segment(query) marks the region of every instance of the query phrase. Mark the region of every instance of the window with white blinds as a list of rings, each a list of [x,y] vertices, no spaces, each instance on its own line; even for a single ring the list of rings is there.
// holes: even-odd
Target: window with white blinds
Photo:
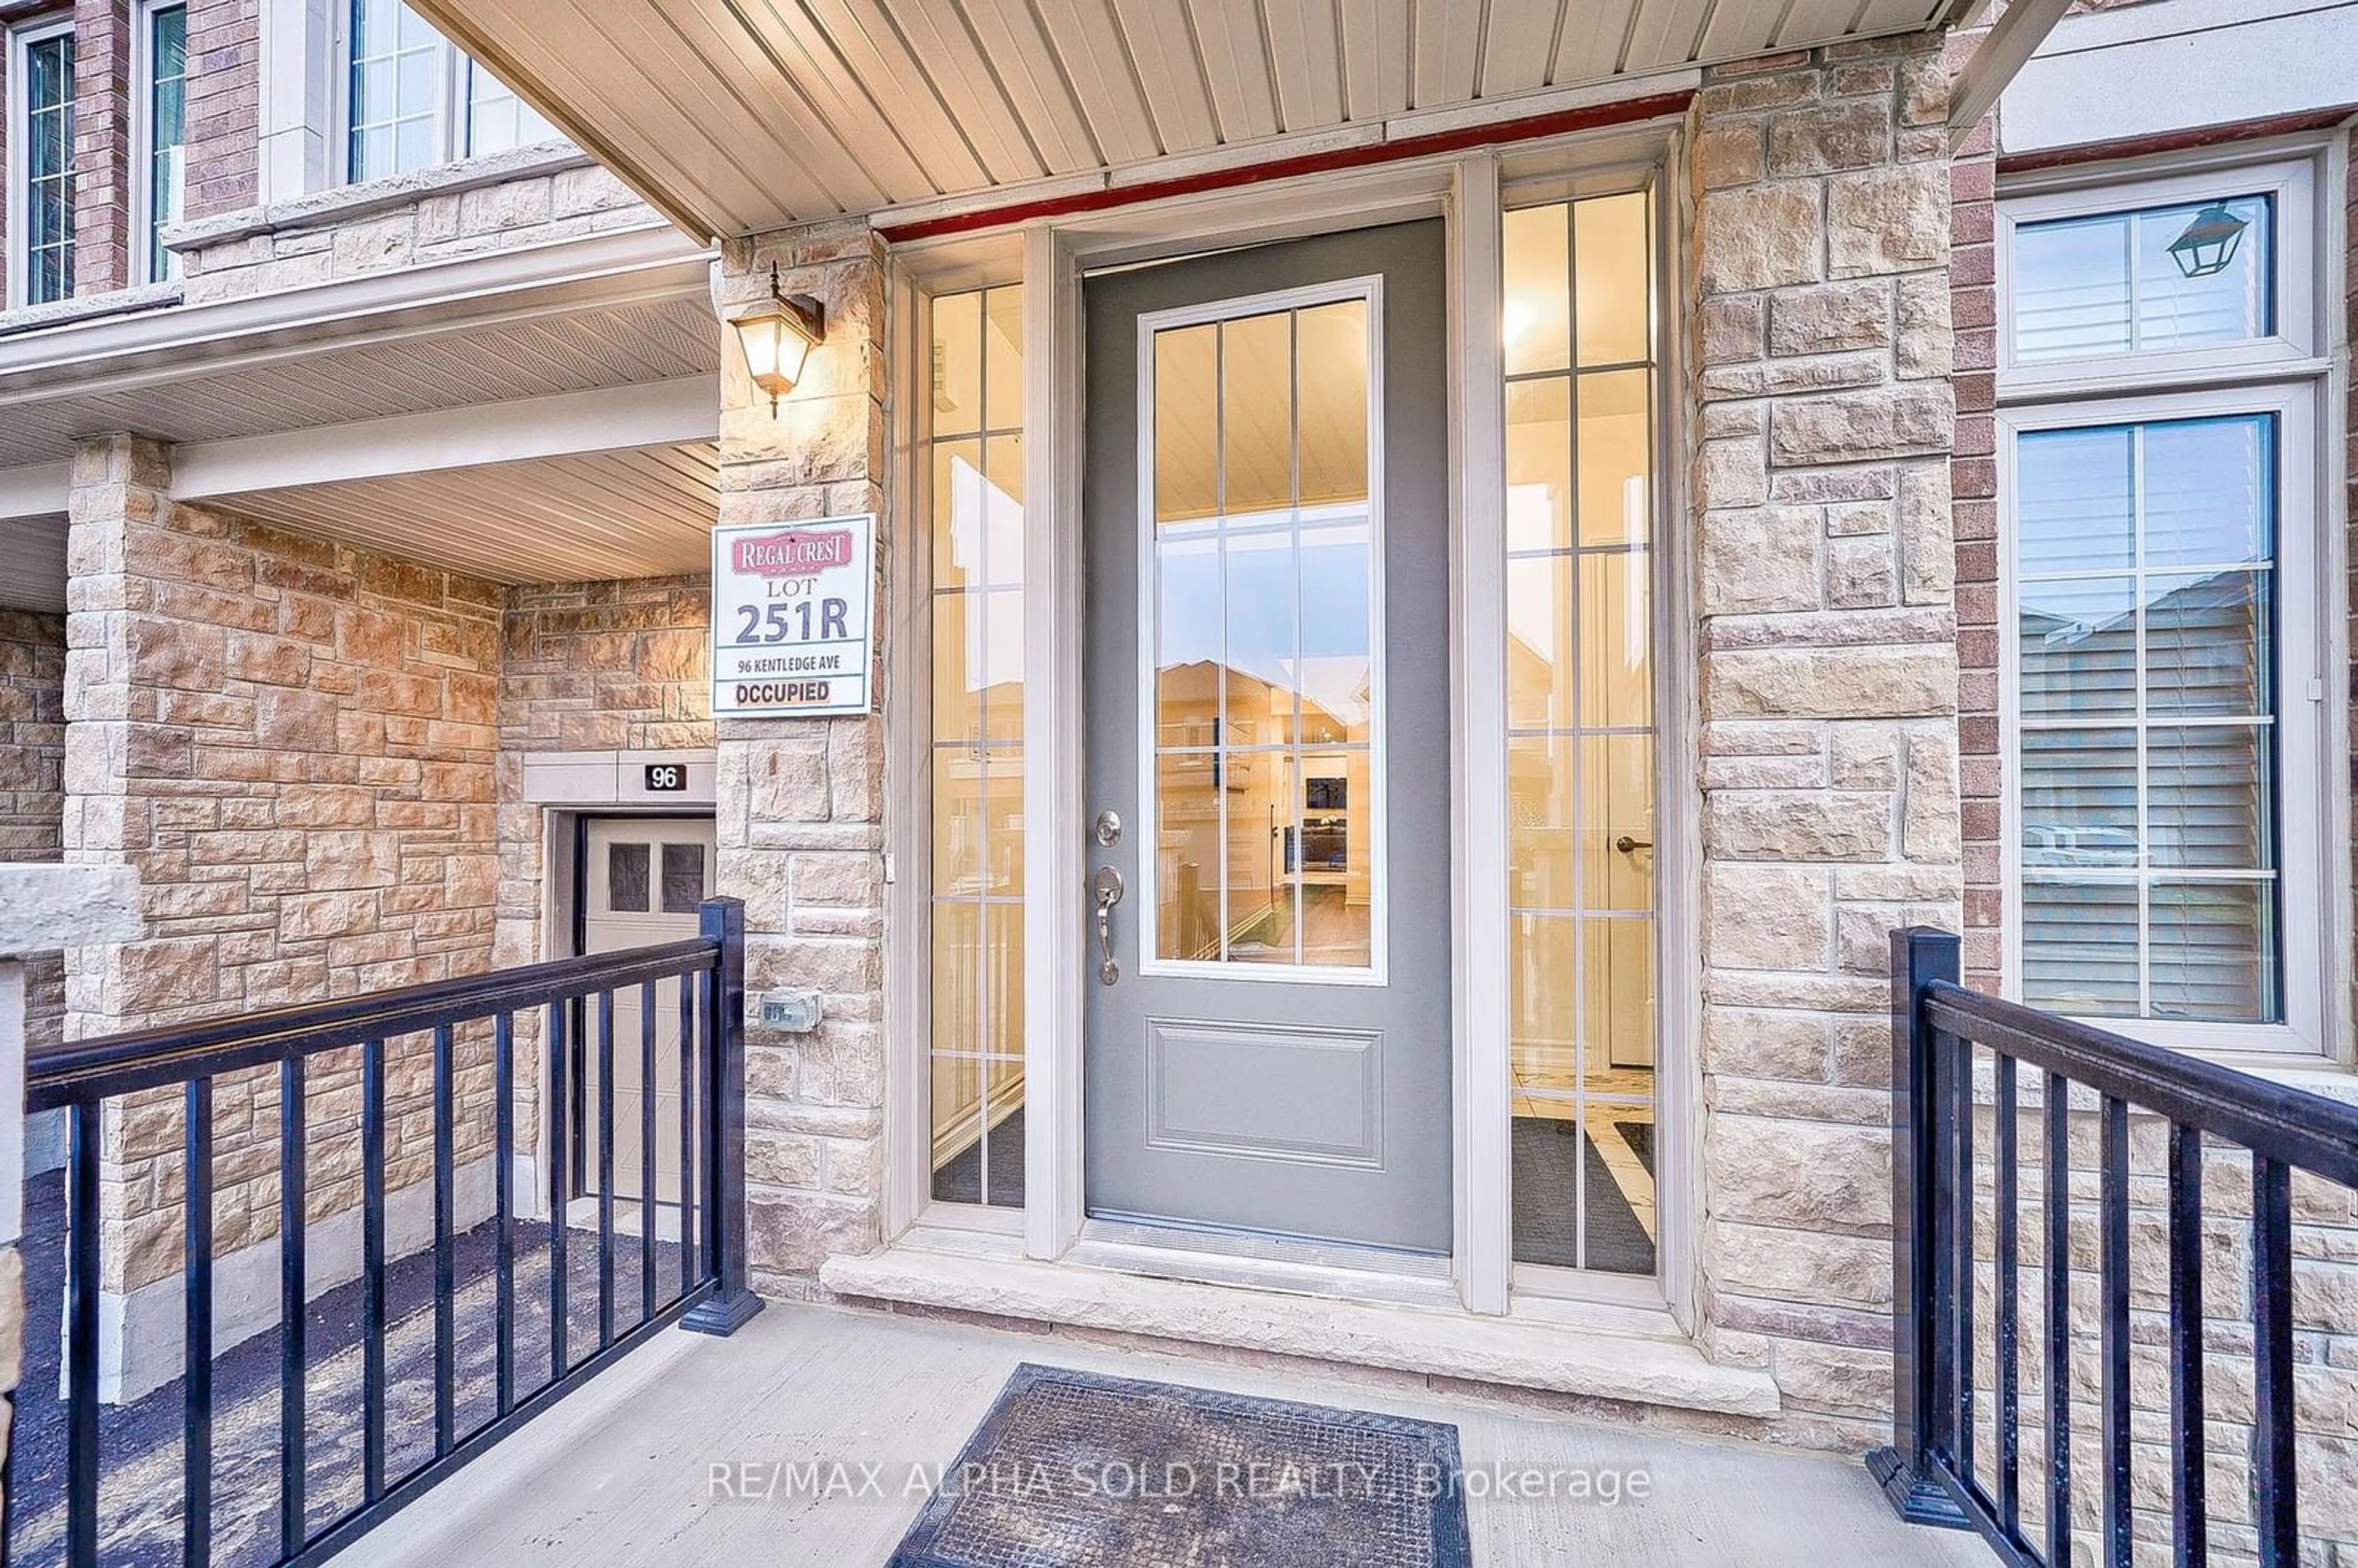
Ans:
[[[2000,193],[2002,360],[1997,379],[2002,534],[2001,724],[2005,758],[2006,985],[2025,1002],[2075,1016],[2135,1021],[2141,1037],[2208,1050],[2330,1051],[2328,932],[2340,925],[2326,868],[2347,861],[2329,847],[2326,627],[2320,427],[2325,373],[2312,284],[2321,253],[2315,161],[2277,160],[2091,186],[2077,173]]]
[[[2026,1000],[2076,1014],[2268,1023],[2281,1021],[2277,924],[2277,822],[2275,775],[2276,432],[2272,416],[2242,416],[2023,432],[2016,447],[2022,989]]]
[[[2266,336],[2274,330],[2270,258],[2274,227],[2272,200],[2260,195],[2020,224],[2013,234],[2014,354],[2018,362],[2062,360],[2234,341]],[[2194,256],[2184,242],[2199,222],[2212,219],[2213,205],[2242,228],[2219,240],[2214,255]],[[2215,257],[2224,262],[2217,271],[2197,271]]]

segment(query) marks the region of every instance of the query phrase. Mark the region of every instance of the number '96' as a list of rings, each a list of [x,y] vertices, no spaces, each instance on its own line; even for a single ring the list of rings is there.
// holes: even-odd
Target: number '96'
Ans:
[[[763,606],[742,605],[736,608],[741,621],[734,642],[740,645],[815,641],[848,641],[848,600],[829,597],[815,605],[807,600],[793,604],[773,602]]]

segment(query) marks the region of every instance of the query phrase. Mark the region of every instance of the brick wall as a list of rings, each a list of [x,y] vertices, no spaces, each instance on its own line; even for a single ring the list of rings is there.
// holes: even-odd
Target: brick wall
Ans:
[[[1996,118],[1985,117],[1957,149],[1951,169],[1952,215],[1951,309],[1954,325],[1956,441],[1951,466],[1955,558],[1964,885],[1963,923],[1965,984],[1990,992],[2001,990],[2004,899],[2000,847],[2000,803],[2003,772],[1998,709],[1999,625],[1996,431],[1996,302],[1995,246]],[[1953,36],[1947,49],[1952,70],[1963,68],[1985,34],[1979,31]]]
[[[147,940],[74,957],[68,979],[69,1028],[77,1034],[480,972],[491,963],[496,877],[494,754],[501,591],[496,586],[171,503],[164,449],[129,438],[103,438],[78,449],[70,496],[66,847],[70,859],[135,866]],[[105,1212],[125,1243],[107,1249],[106,1288],[122,1292],[161,1278],[178,1257],[179,1218],[162,1181],[180,1145],[178,1097],[167,1093],[111,1108]],[[223,1254],[276,1233],[276,1077],[246,1074],[217,1086],[219,1246]],[[357,1064],[344,1052],[313,1065],[309,1206],[315,1217],[351,1209],[358,1200]],[[431,1151],[425,1040],[392,1043],[391,1185],[421,1180]],[[461,1157],[489,1143],[488,1054],[470,1041],[459,1079]]]
[[[1779,57],[1708,74],[1691,123],[1696,212],[1685,280],[1696,340],[1691,358],[1702,733],[1705,1336],[1718,1357],[1770,1368],[1785,1399],[1782,1436],[1844,1447],[1888,1438],[1890,1287],[1887,932],[1918,920],[1953,925],[1959,892],[1954,650],[1948,457],[1952,436],[1946,78],[1936,41],[1911,38]]]
[[[258,199],[258,150],[260,118],[260,74],[259,0],[189,0],[188,14],[189,78],[186,87],[185,217],[191,220],[252,206]]]
[[[75,295],[95,294],[120,288],[128,283],[127,261],[130,211],[132,0],[79,0],[74,8],[75,79],[74,153]]]
[[[2001,860],[2002,740],[1999,723],[1999,555],[1995,419],[1997,299],[1994,244],[1996,119],[1992,115],[1961,145],[1952,170],[1951,307],[1955,326],[1957,431],[1952,470],[1956,557],[1966,984],[1990,991],[2003,988],[2004,896]],[[2358,1195],[2326,1182],[2295,1182],[2295,1325],[2303,1537],[2329,1561],[2358,1560]],[[2250,1561],[2255,1549],[2249,1493],[2252,1390],[2249,1281],[2249,1160],[2234,1150],[2206,1151],[2204,1250],[2210,1515],[2215,1560]],[[2166,1123],[2140,1113],[2131,1119],[2131,1366],[2138,1538],[2156,1542],[2169,1536]],[[2082,1475],[2100,1474],[2097,1321],[2085,1304],[2096,1299],[2098,1119],[2092,1106],[2072,1115],[2073,1463]],[[2021,1290],[2025,1314],[2036,1312],[2045,1282],[2036,1234],[2047,1196],[2036,1176],[2044,1152],[2039,1114],[2027,1109],[2018,1135],[2025,1181]],[[2044,1368],[2024,1360],[2026,1495],[2035,1503],[2042,1480]],[[2093,1558],[2100,1541],[2094,1500],[2082,1487],[2073,1526]],[[1995,1309],[1993,1266],[1985,1261],[1976,1286],[1982,1324]],[[1952,38],[1949,59],[1960,67],[1981,40],[1978,32]],[[1980,1381],[1989,1389],[1996,1378],[1985,1328]],[[1992,1218],[1985,1195],[1980,1222],[1986,1237]],[[1991,1146],[1986,1110],[1979,1147]],[[2358,214],[2358,185],[2348,194]]]
[[[495,950],[501,966],[538,961],[546,953],[541,920],[544,904],[543,808],[525,801],[522,761],[526,753],[556,751],[706,749],[713,744],[709,704],[708,591],[705,577],[516,587],[506,593],[503,623],[503,670],[498,708],[499,883]]]
[[[62,705],[66,637],[62,617],[0,609],[0,861],[54,861],[61,858],[64,731]],[[27,1044],[36,1051],[54,1045],[60,1036],[63,1010],[63,964],[59,955],[36,957],[26,965]]]

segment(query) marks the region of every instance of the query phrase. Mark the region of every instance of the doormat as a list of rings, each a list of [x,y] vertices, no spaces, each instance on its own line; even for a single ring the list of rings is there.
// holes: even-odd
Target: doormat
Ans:
[[[1471,1568],[1456,1431],[1455,1425],[1022,1364],[898,1547],[888,1568]]]

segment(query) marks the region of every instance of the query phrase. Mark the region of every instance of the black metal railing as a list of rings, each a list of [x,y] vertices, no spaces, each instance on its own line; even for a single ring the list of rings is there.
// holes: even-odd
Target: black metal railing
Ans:
[[[1905,1519],[1977,1530],[2005,1563],[2047,1566],[2071,1563],[2075,1496],[2107,1568],[2129,1568],[2137,1522],[2132,1483],[2132,1204],[2159,1198],[2165,1210],[2170,1536],[2176,1563],[2204,1563],[2214,1534],[2212,1484],[2218,1433],[2205,1424],[2206,1353],[2249,1355],[2253,1403],[2245,1437],[2251,1495],[2234,1509],[2238,1552],[2271,1568],[2300,1563],[2295,1407],[2293,1173],[2358,1188],[2358,1108],[1962,988],[1958,937],[1920,927],[1894,934],[1894,1077],[1895,1445],[1871,1454],[1869,1465]],[[2094,1117],[2096,1399],[2096,1475],[2082,1475],[2074,1465],[2071,1123]],[[2205,1147],[2246,1154],[2250,1177],[2248,1326],[2205,1323]],[[2131,1108],[2167,1125],[2162,1179],[2132,1196]],[[2021,1134],[2027,1110],[2039,1144],[2037,1227],[2024,1246]],[[2025,1251],[2037,1273],[2028,1324],[2022,1308]],[[2025,1360],[2042,1389],[2025,1411]],[[1977,1210],[1991,1227],[1986,1255],[1977,1253]],[[1976,1324],[1977,1301],[1994,1321]]]
[[[743,1163],[743,919],[740,902],[705,902],[697,938],[230,1018],[75,1042],[28,1065],[27,1110],[66,1110],[62,1533],[35,1544],[24,1533],[45,1502],[18,1465],[6,1497],[11,1554],[85,1568],[122,1554],[122,1520],[102,1517],[102,1487],[124,1435],[118,1410],[101,1406],[101,1294],[135,1282],[124,1266],[103,1277],[101,1238],[109,1222],[133,1229],[127,1211],[102,1217],[102,1186],[125,1181],[125,1141],[146,1141],[178,1090],[183,1341],[178,1387],[146,1396],[178,1400],[181,1558],[305,1565],[331,1556],[667,1325],[725,1336],[760,1309],[747,1281]],[[276,1507],[254,1517],[251,1420],[217,1453],[214,1422],[223,1368],[254,1364],[216,1346],[217,1266],[216,1202],[225,1170],[243,1184],[269,1162],[269,1110],[276,1115],[278,1303],[276,1379],[263,1359],[255,1396],[276,1402]],[[319,1304],[339,1264],[309,1254],[308,1238],[358,1205],[357,1311],[340,1317]],[[430,1181],[431,1239],[406,1258],[390,1258],[391,1130],[415,1189]],[[460,1224],[461,1176],[489,1160],[490,1214]],[[568,1076],[595,1062],[585,1121],[567,1131]],[[636,1118],[618,1118],[618,1050],[636,1054]],[[27,1386],[16,1400],[19,1449],[52,1391]],[[217,1130],[216,1088],[227,1078],[254,1111]],[[636,1133],[636,1195],[618,1194],[617,1144]],[[243,1506],[238,1551],[215,1551],[222,1507]],[[570,1143],[586,1137],[597,1152],[590,1190],[574,1182]],[[636,1000],[637,1040],[617,1040],[617,997]],[[415,1326],[407,1369],[388,1364],[395,1330]],[[308,1178],[326,1155],[342,1186],[313,1195]],[[519,1155],[546,1188],[519,1205]],[[357,1119],[359,1191],[350,1197],[349,1136]],[[539,1030],[536,1090],[529,1039],[519,1048],[519,1019]],[[633,1301],[618,1292],[618,1260],[637,1275]],[[148,1201],[170,1201],[176,1184],[158,1176]],[[431,1357],[412,1354],[431,1317]],[[518,1128],[521,1083],[535,1121]],[[325,1343],[356,1320],[356,1343]],[[412,1304],[396,1315],[389,1281]]]

